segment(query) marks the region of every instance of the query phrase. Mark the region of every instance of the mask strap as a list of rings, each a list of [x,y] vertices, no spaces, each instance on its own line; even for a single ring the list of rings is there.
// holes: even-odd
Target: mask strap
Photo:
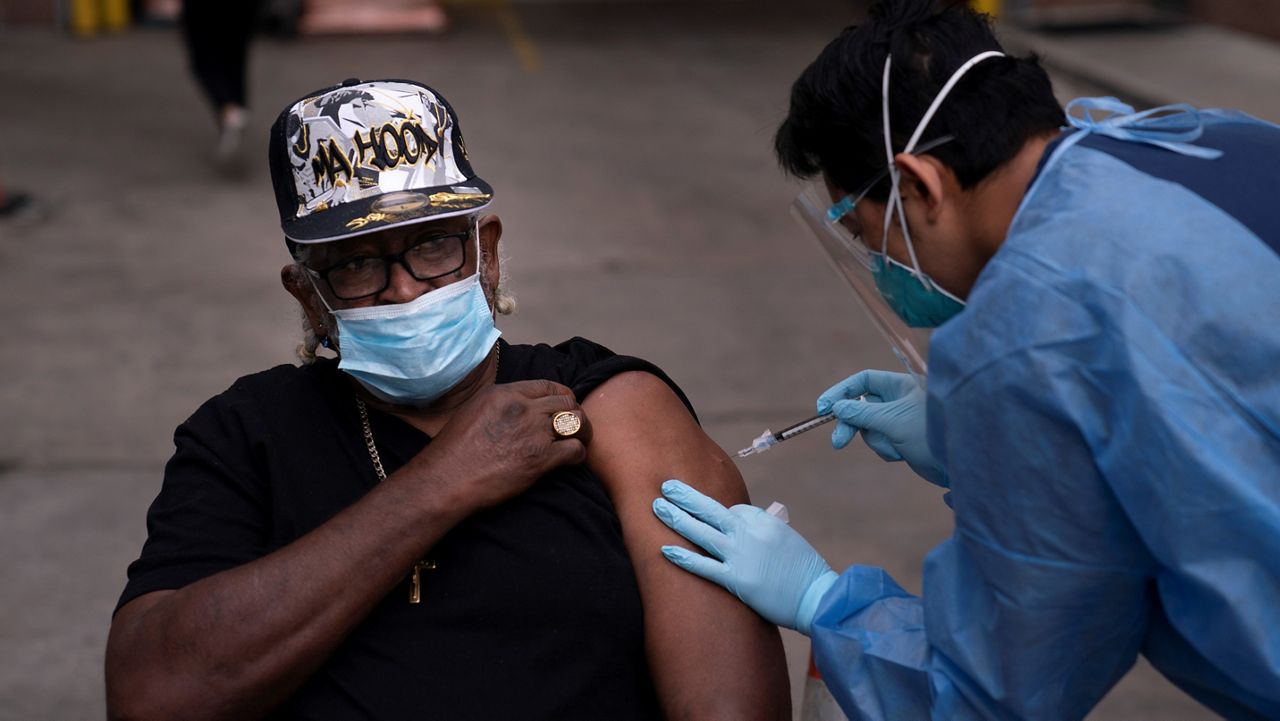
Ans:
[[[303,272],[311,285],[316,295],[329,313],[329,320],[336,331],[336,317],[314,280],[313,274],[303,265]],[[336,344],[330,340],[330,334],[320,339],[320,344],[326,348],[336,349]]]
[[[903,152],[912,153],[924,131],[944,100],[958,82],[972,67],[985,60],[997,57],[1004,57],[1005,53],[997,51],[986,51],[975,56],[960,66],[943,86],[922,118]]]
[[[474,246],[476,255],[477,267],[477,275],[481,275],[484,268],[484,259],[481,247],[478,226],[478,216],[472,216],[470,227],[470,234],[474,236]]]
[[[882,79],[882,123],[888,169],[891,183],[891,189],[885,213],[881,252],[887,259],[887,239],[896,203],[898,183],[897,170],[892,149],[889,101],[889,82],[892,59],[891,53],[886,59]]]
[[[311,271],[304,266],[303,271],[312,287],[315,293],[331,316],[334,312],[325,299],[324,294],[320,292],[318,286],[314,281],[314,277]]]
[[[904,231],[904,236],[909,257],[912,263],[912,273],[926,289],[930,288],[921,271],[907,227],[904,207],[901,201],[900,188],[900,174],[894,161],[889,106],[889,83],[892,59],[891,54],[887,57],[882,79],[882,110],[884,134],[887,161],[891,182],[891,188],[882,235],[882,247],[881,251],[885,258],[889,259],[887,252],[887,240],[895,210]]]
[[[891,181],[889,204],[886,208],[884,228],[882,235],[882,253],[887,257],[887,238],[895,209],[903,231],[908,254],[912,263],[912,272],[926,289],[943,290],[928,282],[920,267],[908,229],[900,191],[900,175],[894,160],[889,108],[889,95],[892,52],[886,58],[882,80],[882,117],[887,160]],[[903,151],[909,154],[914,150],[925,130],[942,103],[956,84],[972,67],[985,60],[996,57],[1003,57],[1004,53],[997,51],[985,51],[969,59],[956,70],[940,90],[916,127]]]

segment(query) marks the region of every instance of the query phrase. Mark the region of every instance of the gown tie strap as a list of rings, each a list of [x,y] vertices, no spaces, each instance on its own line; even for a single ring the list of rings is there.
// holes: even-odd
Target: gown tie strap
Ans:
[[[1067,105],[1066,112],[1069,125],[1081,130],[1080,137],[1092,133],[1123,141],[1149,144],[1187,156],[1212,160],[1223,156],[1223,151],[1193,144],[1203,133],[1202,111],[1186,103],[1172,104],[1135,112],[1134,108],[1113,97],[1077,98]]]

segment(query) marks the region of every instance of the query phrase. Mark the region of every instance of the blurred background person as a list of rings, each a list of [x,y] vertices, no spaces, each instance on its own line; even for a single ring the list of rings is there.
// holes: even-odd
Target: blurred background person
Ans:
[[[187,51],[191,70],[214,113],[218,132],[213,157],[216,166],[224,172],[234,174],[244,170],[244,134],[247,123],[247,73],[250,42],[261,7],[261,0],[184,0],[181,15],[181,28]]]
[[[4,181],[0,177],[0,221],[20,220],[32,216],[36,211],[36,207],[32,199],[27,194],[10,190],[4,185]]]

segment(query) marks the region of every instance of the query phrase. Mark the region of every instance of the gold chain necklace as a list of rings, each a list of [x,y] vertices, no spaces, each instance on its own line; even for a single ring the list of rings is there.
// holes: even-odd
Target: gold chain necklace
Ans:
[[[379,482],[386,480],[386,474],[377,449],[366,406],[362,399],[357,396],[356,400],[365,444]],[[434,570],[438,566],[434,560],[424,559],[414,564],[411,574],[410,603],[417,604],[421,602],[421,570]],[[500,345],[495,343],[495,372],[500,361]]]
[[[362,399],[357,396],[356,401],[362,426],[363,435],[367,450],[373,464],[379,482],[385,480],[386,476],[374,438],[369,419],[366,406]]]

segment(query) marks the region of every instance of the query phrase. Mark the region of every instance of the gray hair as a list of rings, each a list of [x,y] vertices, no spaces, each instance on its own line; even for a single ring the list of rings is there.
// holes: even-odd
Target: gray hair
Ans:
[[[491,291],[487,287],[485,290],[498,314],[511,315],[517,311],[517,301],[509,286],[508,268],[509,264],[507,256],[499,253],[500,267],[500,275],[497,287]],[[300,308],[303,336],[294,353],[302,364],[309,365],[315,363],[322,339],[315,334],[304,308]],[[304,265],[311,255],[309,245],[295,245],[295,265],[302,274],[308,272]],[[483,255],[481,255],[478,271],[482,279],[485,268]],[[337,337],[336,324],[330,324],[331,336]]]

